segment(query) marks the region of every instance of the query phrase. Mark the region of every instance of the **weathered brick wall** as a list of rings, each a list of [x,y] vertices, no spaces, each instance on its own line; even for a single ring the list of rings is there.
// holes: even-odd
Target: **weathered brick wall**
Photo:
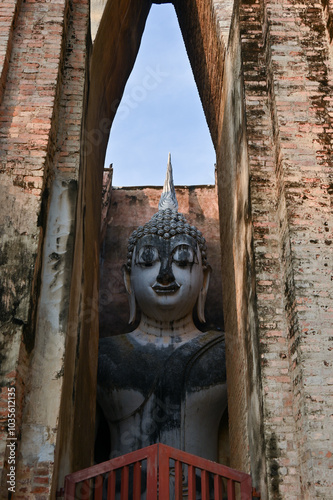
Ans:
[[[269,497],[276,498],[285,494],[290,498],[298,497],[300,493],[299,487],[298,458],[296,444],[293,438],[295,431],[294,419],[292,411],[292,392],[288,376],[289,360],[283,299],[281,259],[281,246],[279,234],[279,223],[276,212],[278,194],[275,173],[275,146],[271,121],[270,97],[268,93],[268,69],[265,50],[266,25],[263,4],[254,2],[241,9],[243,61],[248,144],[253,232],[253,245],[255,262],[257,308],[263,394],[263,409],[265,448]]]
[[[332,157],[332,98],[328,16],[319,3],[269,2],[241,2],[235,16],[225,62],[221,153],[217,149],[219,187],[221,210],[222,251],[224,272],[223,287],[226,331],[232,333],[235,343],[227,342],[228,357],[230,438],[233,459],[246,465],[246,455],[237,442],[237,434],[244,442],[248,438],[250,457],[255,447],[253,437],[262,429],[269,498],[329,498],[332,490],[331,469],[331,384],[329,374],[331,364],[328,360],[332,327],[330,270],[332,259],[329,234],[330,172]],[[259,353],[261,358],[262,420],[252,418],[255,413],[253,375],[261,376],[255,365]],[[246,122],[247,164],[244,158],[243,126]],[[241,44],[241,68],[238,64],[237,43]],[[244,76],[244,97],[237,85]],[[239,12],[240,38],[237,42],[237,22]],[[261,351],[256,352],[256,330]],[[255,461],[251,460],[252,471],[257,476]],[[253,240],[251,244],[249,221],[253,228]],[[245,196],[247,179],[249,183],[249,197]],[[251,367],[251,350],[254,363]]]
[[[3,1],[0,6],[0,81],[0,103],[1,103],[6,82],[9,65],[9,61],[12,48],[13,33],[17,18],[21,3],[21,0],[11,0],[7,1]]]
[[[332,93],[333,75],[329,59],[328,40],[322,8],[317,2],[309,2],[299,5],[289,2],[267,6],[267,22],[271,24],[275,18],[274,34],[268,31],[270,49],[271,87],[271,106],[275,131],[274,137],[276,145],[276,171],[278,186],[278,207],[283,266],[284,305],[286,312],[289,359],[289,375],[293,393],[293,409],[296,428],[301,479],[301,494],[303,498],[324,497],[332,492],[332,479],[329,475],[329,468],[332,463],[330,456],[333,442],[330,427],[331,406],[329,381],[331,364],[329,360],[332,326],[332,294],[331,277],[332,251],[330,246],[332,241],[329,231],[331,209],[330,190],[330,171],[332,167]],[[287,10],[289,17],[282,17]]]
[[[245,2],[241,9],[243,57],[248,142],[251,173],[251,195],[256,273],[257,302],[262,363],[262,384],[264,392],[264,421],[269,494],[273,498],[329,498],[332,490],[332,481],[330,477],[332,438],[330,418],[331,413],[329,369],[330,334],[332,330],[330,269],[332,261],[329,232],[329,172],[332,160],[332,77],[325,19],[320,4],[312,2],[282,2]]]
[[[258,348],[255,294],[255,275],[252,244],[252,222],[251,215],[250,180],[243,87],[242,68],[242,59],[239,18],[236,14],[233,19],[226,58],[223,85],[223,93],[217,149],[217,165],[221,234],[223,307],[225,314],[226,350],[228,385],[228,402],[231,457],[231,466],[251,473],[256,487],[260,489],[265,499],[265,466],[262,430],[262,421],[260,371],[258,360]]]
[[[4,86],[1,107],[1,170],[0,199],[1,235],[1,265],[2,303],[1,316],[2,356],[1,373],[3,389],[2,414],[3,438],[6,434],[7,387],[12,384],[16,389],[16,498],[45,498],[50,492],[53,475],[64,371],[64,355],[73,249],[73,231],[75,216],[77,183],[80,161],[80,146],[86,75],[88,16],[88,3],[83,1],[61,2],[24,2],[16,15],[15,25],[7,38],[6,58],[10,58]],[[1,493],[7,498],[7,479],[8,463],[4,461]],[[13,21],[9,17],[4,20],[13,28]],[[73,385],[73,380],[67,379],[68,385]],[[2,448],[1,458],[6,459]]]
[[[52,146],[51,132],[54,100],[57,92],[57,80],[61,46],[61,30],[64,14],[64,3],[58,3],[50,12],[40,4],[30,2],[22,4],[15,30],[9,33],[5,58],[10,56],[10,64],[6,75],[7,66],[3,74],[7,76],[1,105],[1,191],[0,195],[2,232],[6,234],[6,238],[2,239],[1,254],[2,312],[1,310],[3,348],[2,374],[5,394],[7,384],[16,384],[17,404],[21,401],[24,392],[27,358],[34,344],[34,320],[36,300],[36,290],[40,268],[40,260],[44,226],[41,213],[43,188],[47,187]],[[22,408],[18,408],[16,416],[17,420],[17,436],[20,432]],[[38,24],[44,13],[45,25]],[[51,45],[42,43],[48,36]],[[24,375],[19,377],[18,370]],[[47,203],[46,196],[44,207]]]

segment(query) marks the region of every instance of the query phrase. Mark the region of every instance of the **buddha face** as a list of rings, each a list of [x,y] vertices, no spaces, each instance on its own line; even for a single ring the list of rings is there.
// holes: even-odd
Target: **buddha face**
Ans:
[[[149,317],[159,321],[174,321],[185,317],[191,313],[207,281],[202,267],[201,254],[194,238],[185,234],[179,234],[167,239],[152,233],[139,239],[133,253],[130,277],[130,293],[133,293],[142,311]]]

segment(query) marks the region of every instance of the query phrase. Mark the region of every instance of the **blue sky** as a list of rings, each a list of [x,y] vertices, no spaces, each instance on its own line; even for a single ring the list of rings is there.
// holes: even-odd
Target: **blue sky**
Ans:
[[[152,5],[136,62],[128,81],[111,130],[106,157],[105,166],[113,163],[114,169],[113,186],[162,185],[164,181],[169,150],[171,153],[175,185],[214,184],[214,173],[215,153],[183,41],[174,9],[171,4]]]

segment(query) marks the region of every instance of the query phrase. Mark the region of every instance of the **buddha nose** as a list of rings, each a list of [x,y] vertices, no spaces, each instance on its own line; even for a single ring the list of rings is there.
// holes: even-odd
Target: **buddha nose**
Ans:
[[[163,285],[167,285],[175,281],[175,278],[172,271],[171,264],[166,258],[164,261],[162,260],[160,268],[159,273],[156,279],[157,282]]]

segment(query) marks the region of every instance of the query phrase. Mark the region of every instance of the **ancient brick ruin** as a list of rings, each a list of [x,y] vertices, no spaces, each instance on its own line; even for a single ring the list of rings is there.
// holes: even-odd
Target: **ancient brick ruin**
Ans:
[[[333,0],[175,0],[174,4],[216,152],[224,322],[227,356],[230,465],[250,474],[263,499],[297,499],[332,498],[333,441],[332,360],[333,338],[332,281],[332,236],[333,52]],[[101,203],[104,159],[110,127],[134,62],[151,4],[148,0],[108,0],[93,46],[89,33],[89,0],[4,0],[0,6],[0,144],[0,229],[1,349],[1,498],[7,498],[10,450],[7,446],[9,388],[15,387],[16,417],[15,498],[54,498],[67,473],[89,466],[93,458],[96,375],[99,320],[98,313]]]

